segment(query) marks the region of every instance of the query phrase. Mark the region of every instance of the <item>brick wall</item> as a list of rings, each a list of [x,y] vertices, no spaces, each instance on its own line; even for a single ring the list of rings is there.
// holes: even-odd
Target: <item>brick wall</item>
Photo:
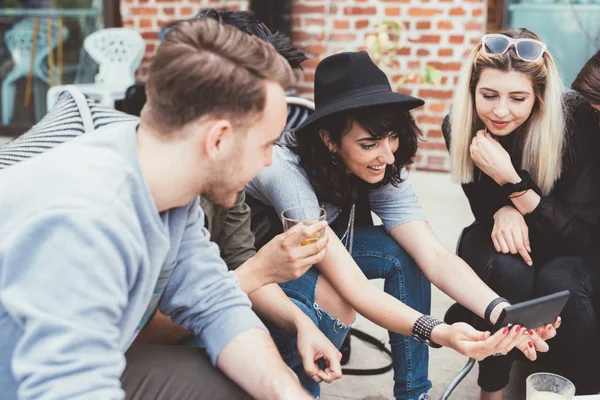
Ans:
[[[304,49],[311,59],[305,63],[305,71],[297,90],[304,96],[311,97],[315,68],[319,60],[328,55],[342,51],[353,51],[364,48],[366,35],[374,32],[376,23],[386,20],[403,22],[406,45],[396,56],[397,68],[387,71],[389,79],[396,80],[406,74],[421,74],[428,63],[442,71],[442,82],[438,85],[427,84],[416,81],[404,84],[400,90],[405,93],[423,98],[427,104],[415,113],[419,125],[424,133],[425,139],[420,145],[416,161],[417,168],[432,170],[449,170],[448,158],[440,128],[443,118],[449,111],[453,87],[466,54],[485,32],[487,0],[294,0],[292,35],[295,45]],[[249,9],[249,0],[124,0],[121,5],[124,25],[138,28],[147,41],[147,54],[139,74],[141,80],[146,72],[148,63],[157,43],[157,32],[160,26],[171,20],[192,15],[200,8],[208,6],[218,8],[225,6],[230,8]]]
[[[217,9],[226,8],[230,9],[247,10],[249,7],[249,0],[121,0],[121,14],[123,25],[134,28],[141,33],[146,42],[146,54],[140,67],[137,72],[137,79],[143,82],[148,70],[148,66],[158,44],[158,32],[160,28],[167,23],[176,20],[193,16],[200,10],[208,7]]]

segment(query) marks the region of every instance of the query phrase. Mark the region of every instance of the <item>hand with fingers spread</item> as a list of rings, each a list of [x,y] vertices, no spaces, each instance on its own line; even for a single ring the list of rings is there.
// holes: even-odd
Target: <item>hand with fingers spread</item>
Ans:
[[[520,329],[521,333],[521,338],[516,346],[529,360],[534,361],[537,359],[537,352],[546,352],[550,350],[547,341],[557,335],[557,330],[560,326],[561,322],[561,318],[559,316],[554,323],[542,326],[535,329],[528,329],[524,327]]]
[[[470,153],[473,163],[483,172],[490,177],[500,185],[510,182],[518,183],[521,179],[512,164],[510,156],[506,150],[488,133],[483,130],[479,130],[472,140],[470,147]]]
[[[296,229],[292,229],[275,237],[258,251],[253,261],[256,265],[257,270],[263,277],[262,284],[279,283],[299,278],[313,265],[321,261],[325,255],[328,242],[328,235],[324,234],[327,223],[323,221],[305,226],[300,226]],[[313,242],[314,237],[320,235],[317,241]]]
[[[494,214],[494,225],[491,236],[495,249],[500,253],[509,254],[520,254],[523,259],[529,266],[534,265],[530,254],[531,252],[528,227],[522,214],[517,209],[512,206],[504,206]]]
[[[303,324],[298,327],[297,336],[297,345],[302,361],[305,372],[317,382],[323,381],[329,383],[342,377],[341,365],[340,362],[342,355],[326,336],[309,320],[309,323]]]
[[[490,356],[506,354],[523,341],[522,332],[522,328],[518,326],[502,328],[493,335],[488,331],[484,332],[477,330],[468,324],[459,322],[451,325],[441,324],[434,328],[431,334],[432,340],[436,343],[454,349],[462,354],[480,361]]]

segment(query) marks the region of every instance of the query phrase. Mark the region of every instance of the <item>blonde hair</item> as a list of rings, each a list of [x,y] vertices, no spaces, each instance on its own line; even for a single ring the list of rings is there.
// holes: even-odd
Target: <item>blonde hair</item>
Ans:
[[[230,119],[233,125],[240,125],[257,116],[263,111],[266,103],[266,80],[276,82],[285,89],[294,83],[294,76],[290,66],[271,44],[265,42],[234,27],[221,24],[210,18],[180,21],[159,47],[151,65],[147,85],[148,102],[143,113],[157,125],[168,128],[168,132],[206,115]]]
[[[552,56],[546,51],[541,59],[535,62],[522,61],[516,54],[513,46],[503,55],[487,55],[481,51],[481,42],[471,52],[461,72],[453,99],[453,104],[450,120],[450,154],[453,179],[461,184],[474,182],[474,166],[469,150],[471,142],[476,133],[477,126],[480,122],[475,110],[475,89],[482,71],[488,67],[505,71],[518,71],[530,77],[536,99],[531,114],[522,127],[523,135],[521,143],[523,156],[521,168],[527,170],[544,194],[548,194],[562,172],[562,159],[565,142],[565,113],[563,103],[564,88]],[[510,37],[539,39],[536,35],[525,29],[507,30],[498,32]]]

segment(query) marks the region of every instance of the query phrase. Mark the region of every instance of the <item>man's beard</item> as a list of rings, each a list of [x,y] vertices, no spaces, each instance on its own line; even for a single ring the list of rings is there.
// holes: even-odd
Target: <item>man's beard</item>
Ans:
[[[236,173],[236,169],[232,168],[232,164],[227,166],[223,165],[217,166],[211,172],[209,176],[211,176],[211,180],[207,186],[206,184],[206,191],[200,195],[217,205],[228,209],[232,207],[235,203],[239,189],[236,187],[232,187],[231,182]]]
[[[210,190],[206,193],[202,194],[202,196],[218,206],[228,209],[232,208],[235,204],[237,196],[237,191],[233,190],[232,191],[228,191],[216,189],[217,190]]]

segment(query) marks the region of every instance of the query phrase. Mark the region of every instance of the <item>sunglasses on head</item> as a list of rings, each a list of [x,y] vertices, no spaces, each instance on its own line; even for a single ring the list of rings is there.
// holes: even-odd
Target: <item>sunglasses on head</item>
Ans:
[[[487,34],[482,37],[482,51],[488,55],[502,55],[513,45],[516,53],[518,57],[525,61],[534,62],[540,59],[543,55],[547,47],[545,43],[534,39],[524,38],[515,39],[502,34]]]

